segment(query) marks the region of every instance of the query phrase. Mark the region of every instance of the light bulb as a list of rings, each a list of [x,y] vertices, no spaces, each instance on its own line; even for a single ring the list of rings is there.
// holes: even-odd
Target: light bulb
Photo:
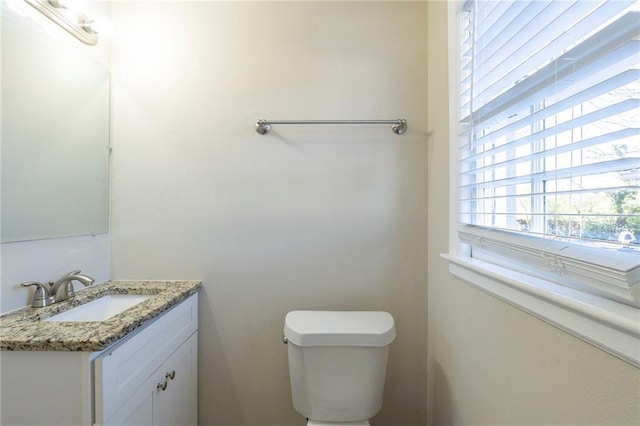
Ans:
[[[86,21],[82,23],[82,27],[88,32],[94,34],[99,34],[104,36],[108,36],[112,34],[113,28],[111,24],[108,20],[104,19],[98,19]]]

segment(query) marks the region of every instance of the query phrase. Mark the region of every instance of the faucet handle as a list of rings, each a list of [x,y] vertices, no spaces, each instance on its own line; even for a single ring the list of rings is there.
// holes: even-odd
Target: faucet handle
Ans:
[[[32,303],[32,307],[43,307],[55,302],[54,301],[54,297],[49,294],[49,289],[43,284],[39,282],[26,282],[19,284],[24,287],[34,286],[36,287],[33,298]]]

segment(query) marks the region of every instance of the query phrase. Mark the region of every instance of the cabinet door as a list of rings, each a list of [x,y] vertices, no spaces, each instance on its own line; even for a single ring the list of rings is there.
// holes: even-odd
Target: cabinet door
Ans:
[[[147,381],[155,375],[162,365],[197,329],[197,293],[163,314],[137,333],[124,339],[95,360],[95,423],[100,424],[111,419],[116,412],[122,411],[122,407],[130,404],[132,398],[137,398],[140,390],[147,386]]]
[[[138,398],[132,406],[118,410],[103,426],[117,426],[121,425],[134,426],[148,426],[153,424],[153,420],[152,416],[153,410],[153,392],[142,393],[140,398]]]
[[[124,404],[122,404],[103,424],[97,424],[97,426],[148,426],[153,425],[153,407],[157,384],[164,378],[160,368],[152,374],[127,400]]]
[[[161,425],[172,426],[197,426],[197,332],[190,336],[129,398],[102,426],[132,426],[136,425],[141,426]]]
[[[197,333],[195,333],[173,354],[168,358],[161,368],[165,372],[162,384],[166,381],[166,389],[156,387],[153,400],[153,425],[179,426],[197,425]]]

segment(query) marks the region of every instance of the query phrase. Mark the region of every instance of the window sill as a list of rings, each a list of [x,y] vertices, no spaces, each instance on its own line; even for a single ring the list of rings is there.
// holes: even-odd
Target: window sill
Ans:
[[[640,309],[585,293],[524,274],[516,272],[475,259],[446,254],[441,255],[449,261],[449,271],[462,281],[539,318],[640,368]]]

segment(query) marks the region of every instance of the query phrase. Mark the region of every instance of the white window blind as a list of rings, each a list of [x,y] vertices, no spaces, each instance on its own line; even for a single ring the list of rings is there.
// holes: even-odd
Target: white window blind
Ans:
[[[637,306],[640,300],[640,1],[544,0],[475,0],[465,2],[460,10],[461,46],[459,177],[459,239],[468,246],[472,257]]]

